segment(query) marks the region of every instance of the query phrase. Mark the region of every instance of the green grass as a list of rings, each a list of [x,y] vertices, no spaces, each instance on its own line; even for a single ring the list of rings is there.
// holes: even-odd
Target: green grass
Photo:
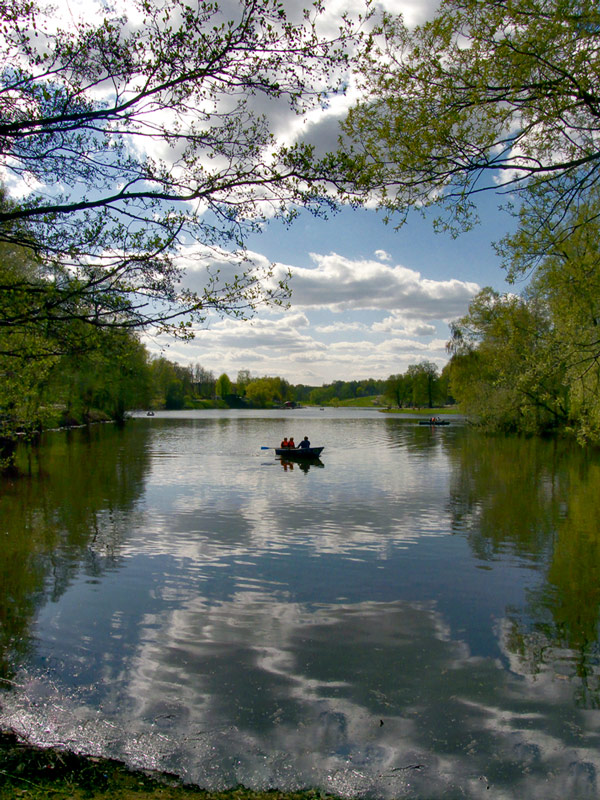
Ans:
[[[381,399],[376,396],[370,396],[366,397],[355,398],[338,402],[339,407],[379,407],[386,404]]]
[[[423,415],[441,415],[456,414],[460,413],[456,406],[446,407],[438,407],[430,409],[426,407],[420,408],[388,408],[389,402],[382,396],[369,396],[367,397],[355,398],[347,400],[335,400],[331,402],[320,404],[324,407],[363,407],[374,408],[387,413]]]
[[[422,416],[443,416],[459,414],[460,412],[457,406],[453,406],[451,407],[427,408],[382,408],[381,411],[385,413],[394,414],[408,414]]]
[[[386,405],[385,401],[381,398],[377,396],[368,396],[366,397],[354,398],[346,400],[336,400],[326,403],[316,404],[323,407],[362,407],[377,408]]]
[[[167,774],[131,770],[118,761],[80,755],[56,749],[42,749],[20,743],[12,734],[0,733],[0,800],[193,800],[287,800],[320,800],[325,797],[332,797],[313,790],[287,793],[276,790],[261,792],[255,792],[240,786],[224,791],[209,792],[198,787],[182,784],[176,777]]]

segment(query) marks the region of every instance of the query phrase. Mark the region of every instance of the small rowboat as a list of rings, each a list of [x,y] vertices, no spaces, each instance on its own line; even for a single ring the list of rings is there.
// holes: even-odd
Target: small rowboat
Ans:
[[[323,450],[323,446],[319,447],[295,448],[275,448],[276,455],[294,458],[318,458]]]
[[[440,426],[448,425],[451,423],[447,420],[419,420],[419,425]]]

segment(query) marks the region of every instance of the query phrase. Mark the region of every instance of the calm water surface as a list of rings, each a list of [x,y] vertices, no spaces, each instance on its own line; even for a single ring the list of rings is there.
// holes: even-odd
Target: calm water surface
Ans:
[[[563,443],[483,437],[455,420],[446,428],[420,427],[413,420],[366,411],[304,410],[280,412],[178,412],[134,419],[122,431],[112,426],[47,434],[42,447],[22,457],[30,476],[3,482],[0,498],[0,723],[33,741],[124,759],[132,765],[169,770],[206,787],[317,787],[330,792],[384,798],[597,798],[600,763],[600,700],[598,628],[600,597],[600,456]],[[326,446],[319,463],[283,464],[268,447],[289,434]]]

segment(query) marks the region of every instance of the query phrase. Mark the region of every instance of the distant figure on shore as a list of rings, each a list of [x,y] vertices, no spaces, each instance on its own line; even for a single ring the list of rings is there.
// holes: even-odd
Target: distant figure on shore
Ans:
[[[304,449],[306,448],[310,448],[310,442],[307,436],[305,436],[303,440],[300,442],[299,447]]]

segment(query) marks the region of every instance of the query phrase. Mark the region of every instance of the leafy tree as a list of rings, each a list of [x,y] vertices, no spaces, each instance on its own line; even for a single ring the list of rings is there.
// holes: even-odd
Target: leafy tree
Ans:
[[[295,387],[298,400],[320,405],[340,401],[383,394],[385,382],[372,379],[367,379],[363,381],[344,381],[340,380],[318,387],[304,387],[300,385]]]
[[[232,392],[232,385],[231,381],[226,373],[222,373],[217,380],[215,386],[215,393],[217,397],[224,399],[229,396]]]
[[[236,382],[236,388],[238,395],[243,395],[246,393],[246,389],[248,385],[251,381],[251,375],[249,370],[244,369],[238,371]]]
[[[180,409],[185,406],[186,398],[193,396],[196,384],[196,377],[211,377],[206,386],[214,388],[214,379],[211,373],[206,373],[199,365],[193,366],[184,366],[160,356],[152,359],[149,366],[153,403],[164,406],[170,409]]]
[[[381,394],[384,392],[385,381],[370,378],[357,383],[355,397],[369,397]]]
[[[409,376],[401,373],[399,374],[390,375],[386,382],[384,396],[391,402],[400,408],[410,405],[412,398],[412,382]]]
[[[251,380],[245,387],[245,393],[246,399],[256,406],[267,406],[293,399],[293,391],[289,384],[286,380],[279,377],[264,377]]]
[[[434,363],[427,361],[423,361],[418,364],[409,366],[407,370],[406,377],[410,383],[413,405],[419,407],[425,406],[433,408],[439,397],[439,371],[437,367]]]
[[[449,361],[444,366],[441,372],[439,382],[439,389],[441,401],[444,405],[453,405],[457,402],[451,392],[450,383],[451,369]]]
[[[562,381],[568,394],[570,423],[582,439],[600,440],[600,274],[597,267],[600,254],[600,194],[594,190],[564,217],[561,225],[547,223],[543,198],[535,196],[519,210],[521,223],[517,232],[502,241],[500,248],[510,275],[515,279],[524,274],[530,275],[531,279],[525,295],[529,302],[544,303],[552,324],[549,332],[547,369],[554,367],[562,370]]]
[[[168,410],[176,410],[183,409],[185,405],[185,393],[182,381],[176,378],[170,381],[166,389],[165,398],[165,408]]]
[[[212,371],[204,369],[200,364],[195,364],[193,367],[193,374],[194,390],[196,394],[203,398],[210,398],[214,396],[215,392],[215,378]]]
[[[39,261],[25,248],[6,243],[0,243],[0,469],[11,463],[17,441],[23,437],[28,438],[52,420],[52,409],[47,395],[48,381],[58,361],[64,330],[49,331],[34,322],[22,322],[27,316],[30,305],[22,287],[25,283],[38,288],[44,293],[39,276]],[[73,320],[69,333],[70,338],[75,333],[77,325]]]
[[[302,384],[296,384],[293,388],[295,398],[298,402],[303,403],[314,402],[310,400],[311,393],[316,388],[314,387]]]
[[[331,384],[318,387],[311,390],[309,394],[309,400],[312,404],[319,405],[330,403],[337,397],[335,393],[335,384]]]
[[[517,431],[538,432],[563,427],[568,421],[568,399],[564,384],[564,361],[555,358],[553,327],[545,304],[511,295],[502,295],[486,287],[473,300],[466,315],[451,326],[452,336],[449,348],[453,354],[450,373],[451,390],[463,409],[488,427]]]
[[[113,419],[122,422],[126,411],[133,408],[145,407],[151,403],[151,382],[147,350],[130,331],[109,330],[101,332],[102,347],[83,355],[61,357],[57,362],[50,378],[50,396],[64,406],[66,419],[74,417],[79,421],[89,420],[92,410],[103,411]]]
[[[484,2],[480,0],[442,0],[435,18],[410,32],[399,17],[385,13],[356,66],[367,95],[350,113],[344,126],[356,156],[356,180],[364,190],[379,189],[382,206],[405,214],[410,207],[442,206],[448,224],[470,225],[477,193],[498,187],[525,195],[534,188],[547,194],[546,215],[555,222],[596,184],[600,175],[600,83],[600,8],[595,0],[515,0],[511,2]]]
[[[52,9],[30,0],[1,0],[3,24],[0,34],[0,163],[7,181],[29,187],[29,194],[0,208],[0,242],[25,246],[44,257],[42,274],[50,298],[39,302],[39,281],[23,281],[20,290],[34,301],[24,320],[50,325],[74,315],[96,326],[140,327],[154,322],[178,335],[188,336],[191,319],[203,319],[211,310],[246,317],[259,302],[281,302],[287,295],[286,284],[267,280],[271,272],[231,257],[231,276],[206,272],[201,289],[182,288],[182,247],[193,244],[185,256],[203,268],[220,245],[242,247],[246,233],[274,215],[290,216],[298,203],[318,210],[339,171],[333,156],[318,160],[309,144],[279,147],[268,120],[276,102],[302,113],[320,104],[324,93],[337,90],[333,73],[347,61],[345,44],[352,33],[346,21],[332,40],[321,37],[317,30],[322,9],[320,2],[306,10],[300,22],[289,20],[279,0],[240,0],[231,7],[214,2],[133,0],[130,19],[106,8],[105,16],[91,22],[71,21],[63,28]]]

